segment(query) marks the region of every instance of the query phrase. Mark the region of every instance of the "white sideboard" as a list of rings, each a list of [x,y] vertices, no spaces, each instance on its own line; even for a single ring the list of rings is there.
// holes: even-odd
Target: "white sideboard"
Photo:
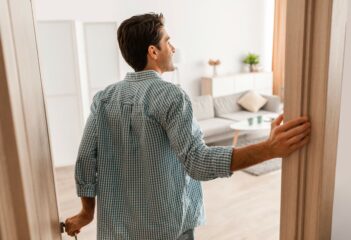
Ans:
[[[201,80],[201,95],[211,95],[214,97],[228,95],[235,93],[240,92],[247,90],[253,90],[259,93],[263,94],[272,95],[273,89],[273,77],[272,72],[258,72],[256,73],[241,73],[235,74],[221,75],[213,77],[203,77]]]

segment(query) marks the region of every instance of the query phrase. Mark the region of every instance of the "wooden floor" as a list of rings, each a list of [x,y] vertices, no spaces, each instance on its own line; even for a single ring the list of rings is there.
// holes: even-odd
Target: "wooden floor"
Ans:
[[[195,236],[196,240],[262,240],[275,240],[279,239],[280,192],[281,171],[276,171],[257,177],[240,171],[233,174],[232,178],[218,179],[203,183],[207,224],[196,229]],[[56,184],[60,217],[62,220],[78,212],[80,208],[80,199],[76,197],[75,190],[73,172],[73,167],[56,168]],[[81,240],[95,240],[96,222],[94,222],[80,232],[78,238]],[[63,239],[73,239],[64,234]]]

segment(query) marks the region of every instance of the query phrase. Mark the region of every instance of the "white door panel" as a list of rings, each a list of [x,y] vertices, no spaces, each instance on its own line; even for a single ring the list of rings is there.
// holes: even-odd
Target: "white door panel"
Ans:
[[[75,163],[78,151],[78,149],[82,133],[80,110],[79,111],[78,101],[76,96],[66,96],[62,97],[50,97],[46,99],[47,107],[47,113],[50,136],[54,166],[72,165]]]
[[[76,53],[75,30],[73,22],[65,21],[63,22],[39,22],[37,30],[38,42],[38,46],[44,90],[45,94],[49,96],[53,95],[70,94],[75,94],[79,89],[78,61],[77,60]]]
[[[84,29],[85,45],[87,62],[87,66],[89,86],[90,89],[104,88],[108,85],[120,80],[119,65],[119,57],[118,52],[119,50],[117,40],[117,27],[116,23],[110,22],[105,22],[103,23],[84,23]]]

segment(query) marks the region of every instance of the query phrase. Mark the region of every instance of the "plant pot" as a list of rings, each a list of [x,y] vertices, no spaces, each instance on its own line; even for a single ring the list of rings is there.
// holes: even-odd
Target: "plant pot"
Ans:
[[[257,65],[253,64],[249,65],[249,71],[252,72],[258,72],[258,69]]]

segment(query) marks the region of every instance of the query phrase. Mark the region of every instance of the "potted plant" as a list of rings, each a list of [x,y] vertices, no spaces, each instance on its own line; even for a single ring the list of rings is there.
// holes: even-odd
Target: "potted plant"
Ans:
[[[243,63],[248,64],[250,68],[249,67],[251,73],[252,72],[257,72],[257,63],[258,65],[260,61],[259,59],[259,55],[251,53],[250,53],[243,59]]]

